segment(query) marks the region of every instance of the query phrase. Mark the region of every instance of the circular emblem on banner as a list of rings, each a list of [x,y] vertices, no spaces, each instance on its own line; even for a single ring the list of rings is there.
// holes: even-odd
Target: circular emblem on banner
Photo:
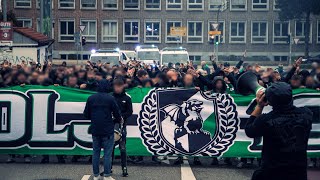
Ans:
[[[230,95],[226,94],[213,94],[208,96],[203,93],[192,90],[172,89],[155,89],[150,91],[143,101],[139,115],[138,120],[139,127],[144,144],[151,153],[159,155],[179,155],[202,156],[221,156],[234,142],[239,126],[240,121],[236,109],[236,105]]]

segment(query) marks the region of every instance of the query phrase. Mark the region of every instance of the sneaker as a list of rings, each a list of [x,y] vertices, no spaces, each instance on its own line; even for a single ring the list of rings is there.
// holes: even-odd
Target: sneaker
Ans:
[[[43,158],[40,163],[42,164],[46,164],[49,163],[49,159],[47,158]]]
[[[220,165],[219,164],[219,163],[218,159],[214,157],[212,160],[211,165],[216,166]]]
[[[179,165],[183,164],[183,157],[179,157],[174,161],[174,165]]]
[[[195,157],[193,163],[194,165],[201,166],[202,164],[200,160],[198,159],[200,158]]]
[[[25,163],[31,163],[31,158],[29,157],[25,157],[24,160]]]
[[[157,164],[161,164],[161,162],[156,156],[152,156],[152,161]]]
[[[11,157],[9,157],[6,162],[7,163],[14,163],[15,161],[15,159]]]
[[[97,176],[96,178],[94,175],[93,180],[100,180],[101,178],[101,176]]]
[[[314,162],[310,159],[308,157],[308,167],[310,168],[314,168],[315,166]]]
[[[237,168],[243,168],[245,164],[243,163],[245,162],[240,162],[237,164]]]
[[[143,158],[141,157],[139,157],[134,160],[134,164],[139,164],[143,163]]]
[[[123,178],[124,177],[128,177],[128,174],[126,166],[124,169],[123,167],[122,173]]]
[[[104,177],[103,180],[116,180],[110,176],[108,177]]]

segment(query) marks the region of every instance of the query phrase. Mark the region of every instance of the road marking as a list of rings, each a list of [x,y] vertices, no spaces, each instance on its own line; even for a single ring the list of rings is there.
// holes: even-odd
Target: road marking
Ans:
[[[196,179],[189,164],[188,160],[184,160],[183,162],[184,162],[181,166],[181,180],[196,180]]]
[[[92,176],[88,175],[84,175],[81,180],[90,180],[88,179]]]

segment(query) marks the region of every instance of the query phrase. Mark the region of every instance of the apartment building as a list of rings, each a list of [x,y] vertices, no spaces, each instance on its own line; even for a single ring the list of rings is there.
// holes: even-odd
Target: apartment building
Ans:
[[[278,15],[278,8],[274,0],[52,0],[53,28],[52,36],[55,40],[53,54],[54,58],[67,59],[75,59],[78,49],[75,43],[75,34],[80,31],[79,25],[87,26],[83,33],[88,42],[84,47],[84,59],[88,58],[91,49],[108,48],[118,47],[127,50],[134,50],[138,44],[153,44],[159,46],[159,48],[181,46],[187,48],[190,53],[190,58],[194,60],[209,60],[209,56],[213,54],[214,44],[208,32],[212,30],[212,23],[219,22],[219,29],[222,33],[218,47],[219,56],[224,57],[233,56],[239,56],[247,49],[248,55],[261,59],[284,61],[288,59],[289,53],[288,34],[295,38],[300,38],[299,43],[292,45],[293,56],[303,55],[304,49],[304,33],[306,29],[305,21],[294,20],[286,22],[280,22]],[[40,15],[39,0],[9,0],[8,7],[14,11],[22,26],[29,27],[39,30]],[[320,54],[320,16],[312,16],[310,28],[310,55]],[[187,36],[183,37],[170,36],[170,27],[187,27]]]

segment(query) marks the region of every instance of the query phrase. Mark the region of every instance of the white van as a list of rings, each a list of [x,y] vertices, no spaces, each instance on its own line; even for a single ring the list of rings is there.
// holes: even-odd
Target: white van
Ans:
[[[169,47],[165,48],[160,52],[161,56],[160,65],[166,65],[166,66],[170,63],[174,64],[178,63],[182,63],[184,64],[188,63],[189,59],[189,55],[187,50],[186,49],[181,47],[175,48],[167,48]]]
[[[118,48],[115,49],[106,49],[92,50],[91,52],[90,61],[94,63],[96,63],[100,60],[103,63],[110,63],[110,65],[117,65],[121,64],[119,62],[126,58],[123,57],[123,55]]]
[[[136,52],[137,60],[138,60],[146,64],[147,64],[151,65],[155,63],[158,64],[160,59],[160,51],[158,47],[154,45],[144,45],[142,46],[137,46],[136,48]]]

